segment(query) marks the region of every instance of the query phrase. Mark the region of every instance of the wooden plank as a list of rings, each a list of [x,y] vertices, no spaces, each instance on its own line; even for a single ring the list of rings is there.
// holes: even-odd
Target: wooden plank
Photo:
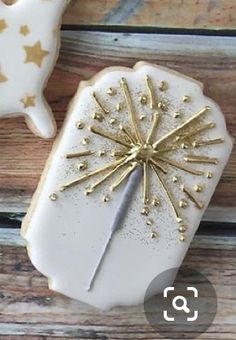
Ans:
[[[236,38],[228,38],[193,36],[146,34],[126,34],[90,32],[64,32],[63,34],[61,54],[55,70],[50,80],[45,94],[55,114],[60,130],[68,103],[75,92],[79,81],[83,79],[87,79],[103,68],[112,65],[131,66],[136,62],[141,59],[169,67],[202,81],[205,85],[205,93],[220,105],[225,115],[228,127],[232,135],[236,137],[236,118],[235,114],[236,100],[236,69],[235,65],[236,49]],[[39,178],[52,145],[52,141],[46,141],[33,136],[26,127],[22,117],[12,119],[1,119],[0,124],[0,153],[1,157],[0,168],[0,211],[25,211],[31,196],[37,185]],[[225,170],[223,176],[212,200],[211,204],[227,208],[236,206],[236,146],[232,154],[230,161]]]
[[[236,27],[236,4],[234,0],[157,0],[92,0],[88,1],[80,0],[74,0],[71,3],[64,17],[64,24],[77,25],[113,25],[138,26],[170,28],[180,28],[223,29],[231,29]]]
[[[10,245],[5,241],[5,245],[0,245],[1,262],[0,285],[1,296],[0,313],[0,327],[1,339],[13,339],[22,337],[28,340],[45,338],[52,339],[101,339],[105,340],[132,339],[142,340],[147,339],[163,339],[147,322],[144,315],[142,306],[136,306],[128,308],[116,308],[110,311],[103,312],[89,306],[48,290],[47,285],[47,280],[34,269],[28,259],[26,252],[16,231],[16,242],[14,246]],[[235,298],[236,280],[235,270],[236,266],[236,237],[228,238],[224,237],[196,236],[187,255],[184,264],[200,271],[208,277],[214,285],[218,296],[218,312],[214,323],[205,334],[201,335],[198,339],[215,339],[234,340],[236,336],[236,325],[235,314],[236,302]]]

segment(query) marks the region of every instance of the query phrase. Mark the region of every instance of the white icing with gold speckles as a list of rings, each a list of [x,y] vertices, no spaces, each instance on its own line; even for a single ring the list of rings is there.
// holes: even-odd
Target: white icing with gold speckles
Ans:
[[[134,305],[142,302],[148,286],[157,275],[167,269],[180,266],[229,157],[232,147],[232,141],[226,129],[224,118],[218,106],[210,99],[203,95],[201,84],[176,72],[140,61],[133,69],[121,68],[108,68],[97,75],[90,81],[81,83],[61,133],[54,147],[29,211],[24,221],[22,233],[28,244],[31,261],[37,269],[50,279],[50,288],[71,297],[103,309],[119,305]],[[117,177],[118,173],[108,179],[88,196],[84,195],[85,187],[99,179],[101,175],[61,192],[60,188],[69,182],[112,161],[111,150],[121,150],[117,143],[93,134],[88,128],[91,124],[110,133],[117,134],[119,124],[130,127],[130,121],[120,84],[122,77],[127,82],[131,95],[136,118],[144,114],[146,119],[136,120],[142,135],[146,137],[152,123],[152,115],[156,109],[159,113],[159,123],[154,140],[159,139],[188,120],[205,107],[209,106],[210,110],[198,121],[194,123],[193,128],[199,125],[214,122],[214,127],[199,135],[194,141],[222,138],[222,142],[197,148],[185,141],[185,145],[172,153],[164,154],[169,158],[193,169],[202,171],[204,175],[194,175],[163,163],[167,170],[167,175],[161,174],[165,183],[171,191],[183,222],[178,222],[166,194],[152,171],[149,178],[150,202],[147,206],[150,213],[146,216],[140,213],[144,209],[142,181],[137,184],[137,189],[121,228],[113,236],[91,290],[86,289],[99,257],[109,234],[112,221],[124,191],[125,182],[114,192],[109,192],[109,187]],[[150,96],[145,83],[147,74],[151,79],[156,100],[166,104],[167,107],[150,109]],[[186,153],[196,156],[203,155],[211,160],[212,164],[185,162]],[[92,150],[92,155],[72,159],[68,154]],[[198,207],[181,188],[183,184],[200,203]],[[87,170],[78,170],[78,164],[83,161],[87,161]],[[104,115],[104,119],[100,121],[93,119],[95,111]],[[92,96],[93,91],[103,108],[110,113],[104,113]],[[168,84],[168,89],[163,85],[164,91],[160,91],[162,80]],[[146,95],[148,100],[139,101],[141,95]],[[176,118],[173,112],[182,112]],[[213,159],[217,158],[218,164],[213,164]],[[109,123],[114,117],[115,123]],[[182,100],[187,95],[189,100]],[[120,102],[119,110],[115,109]]]
[[[56,125],[51,110],[42,93],[48,78],[56,62],[58,54],[59,36],[61,17],[68,0],[17,0],[13,5],[6,5],[0,0],[0,99],[0,118],[22,115],[26,116],[26,121],[32,131],[36,134],[44,138],[49,138],[54,136],[56,131]]]

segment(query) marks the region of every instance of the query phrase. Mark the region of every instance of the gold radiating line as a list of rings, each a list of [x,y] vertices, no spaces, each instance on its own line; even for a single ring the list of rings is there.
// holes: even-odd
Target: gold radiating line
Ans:
[[[216,138],[218,139],[206,140],[202,140],[193,142],[193,146],[196,148],[198,147],[210,145],[219,144],[224,142],[224,138]]]
[[[189,168],[182,164],[176,161],[172,160],[162,157],[157,157],[157,159],[162,161],[175,167],[186,172],[196,175],[200,176],[204,175],[204,172],[202,171],[197,170]]]
[[[207,112],[210,108],[211,107],[206,106],[198,112],[193,116],[191,117],[185,122],[178,127],[176,129],[172,130],[165,135],[154,143],[152,147],[156,149],[158,145],[159,145],[183,129],[187,127],[196,120]]]
[[[77,185],[96,175],[106,171],[110,169],[112,169],[123,162],[124,161],[126,157],[123,157],[123,158],[109,164],[96,170],[82,176],[63,185],[60,189],[60,191],[63,191],[67,189]]]
[[[156,107],[156,102],[155,98],[154,89],[150,78],[147,74],[145,78],[145,79],[147,87],[149,92],[150,102],[150,107],[151,109],[155,109]]]
[[[165,174],[167,174],[167,170],[161,165],[158,163],[152,158],[150,160],[151,163]]]
[[[188,189],[184,186],[182,186],[182,190],[189,198],[196,206],[199,209],[201,209],[205,206],[200,202],[199,202],[189,189]]]
[[[104,114],[108,114],[109,112],[110,111],[103,107],[103,106],[97,96],[95,92],[92,92],[91,94],[94,99],[95,103],[97,104],[98,108],[100,108]]]
[[[133,106],[129,90],[127,83],[125,78],[122,78],[120,82],[121,87],[123,91],[127,106],[129,116],[135,133],[136,138],[139,143],[142,143],[142,137],[140,132],[138,126],[136,119],[136,116],[133,109]]]
[[[91,132],[92,132],[103,137],[113,141],[117,143],[127,147],[130,148],[131,146],[132,145],[123,140],[118,136],[112,135],[111,134],[106,132],[99,129],[94,126],[90,126],[89,128]]]
[[[93,154],[95,153],[89,150],[88,150],[86,151],[71,153],[66,154],[66,158],[69,159],[80,157],[84,156],[88,156]]]
[[[143,202],[144,204],[148,204],[149,202],[149,178],[148,165],[147,161],[143,163]]]
[[[162,179],[157,170],[155,167],[156,166],[151,165],[152,170],[153,170],[157,177],[159,182],[161,185],[168,198],[170,204],[174,213],[176,219],[179,224],[182,220],[182,217],[181,219],[178,209],[176,205],[173,197],[165,183]]]
[[[147,138],[146,141],[147,144],[151,143],[156,131],[158,124],[159,120],[159,116],[158,112],[154,112],[153,117],[152,125]]]
[[[209,123],[208,123],[185,134],[181,136],[180,135],[179,141],[182,141],[183,140],[191,137],[202,132],[206,131],[206,130],[214,128],[216,125],[215,123],[211,122]]]
[[[133,162],[135,163],[131,163],[133,164],[124,170],[124,171],[116,181],[110,186],[110,190],[113,191],[126,179],[133,170],[137,167],[138,163],[139,162]]]
[[[136,142],[134,138],[131,134],[128,129],[121,124],[120,125],[119,127],[120,129],[127,137],[132,144],[135,144]]]
[[[211,164],[216,164],[214,165],[218,164],[218,160],[217,158],[213,158],[205,156],[189,155],[187,156],[185,156],[184,159],[186,162],[192,163],[196,163]]]

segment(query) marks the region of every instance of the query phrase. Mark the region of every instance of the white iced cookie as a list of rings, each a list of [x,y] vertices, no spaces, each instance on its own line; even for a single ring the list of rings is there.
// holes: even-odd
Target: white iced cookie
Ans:
[[[146,63],[140,62],[132,69],[119,67],[106,69],[97,75],[90,81],[81,83],[61,133],[56,142],[29,211],[23,223],[22,234],[28,243],[29,255],[36,268],[50,279],[50,288],[71,297],[103,309],[119,305],[131,305],[141,303],[150,282],[162,271],[180,266],[230,155],[232,142],[227,132],[224,118],[218,106],[211,100],[203,95],[201,84],[192,79],[170,70]],[[171,277],[166,283],[172,284]]]
[[[1,100],[0,105],[0,118],[11,117],[22,115],[26,116],[26,121],[30,129],[36,134],[42,137],[47,138],[53,137],[56,131],[56,125],[50,108],[43,95],[43,90],[54,66],[58,57],[59,43],[59,37],[61,17],[68,0],[18,0],[12,5],[7,5],[0,0],[0,96]]]

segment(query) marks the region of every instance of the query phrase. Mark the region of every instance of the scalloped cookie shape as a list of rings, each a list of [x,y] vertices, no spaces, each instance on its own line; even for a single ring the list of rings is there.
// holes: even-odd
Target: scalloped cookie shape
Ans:
[[[56,124],[52,112],[43,95],[43,90],[57,60],[59,48],[61,18],[64,10],[69,1],[67,0],[19,0],[11,5],[6,5],[0,0],[0,96],[1,100],[0,105],[0,118],[24,115],[28,126],[37,135],[44,138],[50,138],[54,136],[56,132]]]
[[[23,222],[22,233],[28,244],[29,255],[34,266],[50,280],[50,288],[61,293],[105,310],[120,305],[134,305],[143,302],[146,290],[152,280],[163,271],[180,266],[218,182],[229,157],[232,147],[232,141],[226,129],[224,117],[216,103],[204,95],[200,83],[177,72],[141,61],[132,69],[120,67],[106,69],[87,82],[81,82],[62,131],[55,144],[28,213]],[[155,294],[173,282],[173,276],[157,286]]]

